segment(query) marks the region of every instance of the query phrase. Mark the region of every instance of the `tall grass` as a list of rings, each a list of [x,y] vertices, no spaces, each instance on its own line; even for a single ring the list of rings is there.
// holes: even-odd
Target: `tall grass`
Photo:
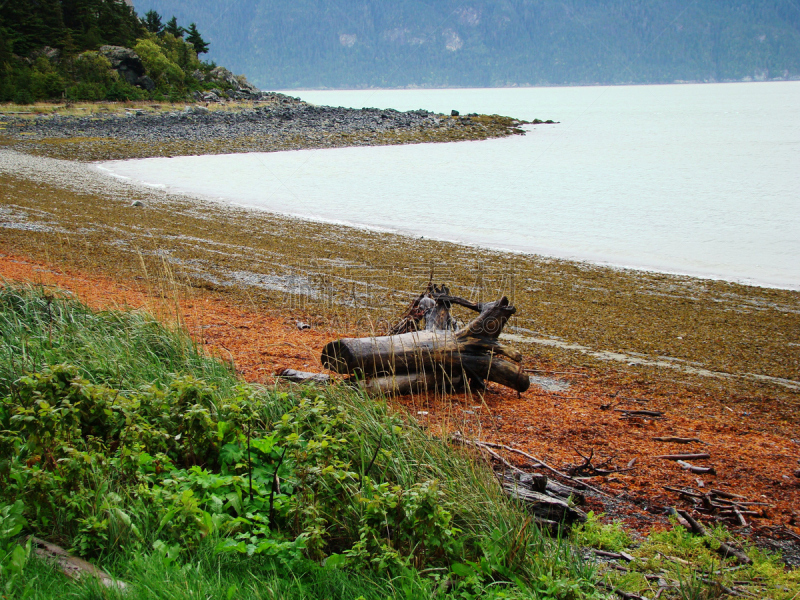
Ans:
[[[167,385],[177,373],[191,373],[218,386],[220,394],[225,394],[237,383],[228,366],[203,355],[189,337],[179,330],[165,327],[150,315],[136,311],[93,311],[80,302],[64,293],[28,287],[9,287],[0,287],[0,396],[8,394],[12,383],[24,373],[40,371],[44,366],[66,363],[77,366],[85,378],[94,383],[105,384],[123,390],[132,390],[147,384]]]
[[[490,469],[393,412],[388,405],[347,387],[333,387],[312,391],[284,392],[262,388],[257,391],[264,423],[275,423],[304,397],[317,393],[330,404],[339,406],[360,429],[355,470],[363,472],[374,466],[373,476],[409,489],[419,482],[436,480],[453,510],[453,524],[462,531],[468,547],[476,548],[520,580],[552,587],[555,582],[577,598],[582,597],[595,573],[566,542],[545,539],[524,509],[504,496]],[[94,312],[70,296],[31,287],[0,287],[0,397],[7,396],[20,376],[66,362],[77,367],[85,379],[121,390],[138,390],[152,384],[166,387],[180,374],[192,375],[214,386],[216,400],[222,401],[241,383],[229,366],[207,356],[180,330],[167,328],[145,313],[112,311]],[[133,583],[136,591],[125,598],[229,597],[234,598],[406,598],[429,597],[448,590],[431,578],[412,571],[394,579],[377,575],[357,577],[310,563],[303,573],[280,574],[260,565],[258,558],[213,554],[211,541],[201,546],[177,571],[158,552],[140,558],[125,548],[101,557],[105,567]],[[84,584],[59,589],[45,565],[32,565],[37,597],[101,597]],[[141,513],[143,525],[147,518],[147,507],[130,505],[132,514]],[[387,452],[374,463],[379,448]],[[524,593],[514,583],[515,594]],[[436,573],[445,580],[449,573]]]
[[[256,557],[219,557],[206,551],[189,563],[177,567],[161,560],[157,555],[120,557],[104,567],[119,576],[126,586],[122,591],[106,588],[97,580],[91,579],[80,581],[69,580],[53,566],[39,561],[32,563],[26,572],[28,579],[27,598],[70,600],[191,600],[203,599],[224,600],[349,600],[360,598],[367,600],[407,600],[411,598],[430,598],[436,595],[436,583],[410,573],[406,576],[392,579],[381,578],[374,575],[340,571],[312,565],[301,571],[289,572],[276,570],[274,566]]]

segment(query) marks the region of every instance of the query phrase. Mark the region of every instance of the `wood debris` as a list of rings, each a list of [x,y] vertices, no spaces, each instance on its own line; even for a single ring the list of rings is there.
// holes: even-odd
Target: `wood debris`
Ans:
[[[86,577],[95,577],[104,587],[125,590],[128,584],[112,577],[85,560],[71,555],[61,547],[32,536],[30,538],[36,555],[46,561],[54,563],[62,573],[73,579],[80,580]]]
[[[530,388],[530,378],[522,367],[522,353],[500,342],[498,338],[508,320],[516,311],[505,296],[494,302],[474,303],[450,294],[448,287],[429,284],[425,292],[418,297],[388,336],[375,336],[359,338],[342,338],[329,343],[323,348],[321,360],[323,366],[337,373],[366,379],[365,387],[369,392],[397,394],[435,390],[485,389],[487,381],[498,383],[521,393]],[[463,306],[480,314],[459,330],[449,310],[453,305]]]

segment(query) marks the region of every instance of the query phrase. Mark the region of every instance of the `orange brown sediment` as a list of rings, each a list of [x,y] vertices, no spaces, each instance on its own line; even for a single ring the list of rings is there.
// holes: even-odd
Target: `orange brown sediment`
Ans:
[[[123,281],[66,267],[61,267],[24,257],[0,254],[0,277],[8,281],[55,287],[70,292],[93,309],[143,309],[166,321],[178,321],[206,351],[225,360],[233,360],[238,373],[249,382],[266,382],[278,369],[288,366],[299,369],[317,369],[322,348],[331,335],[319,329],[299,330],[293,319],[264,312],[248,311],[227,301],[222,294],[188,287],[175,294],[161,290],[153,290],[142,280]]]
[[[692,488],[701,493],[718,488],[770,506],[753,507],[758,514],[745,517],[755,532],[780,525],[798,536],[800,527],[800,480],[794,475],[800,456],[800,428],[791,408],[775,397],[744,396],[674,379],[673,371],[660,376],[641,374],[611,367],[566,365],[551,358],[527,355],[523,365],[531,374],[562,382],[561,388],[549,391],[535,385],[521,395],[491,383],[485,392],[399,397],[391,402],[439,436],[461,430],[467,435],[517,448],[561,470],[584,462],[578,452],[588,456],[594,450],[593,464],[632,470],[590,479],[590,483],[619,498],[614,503],[595,495],[588,506],[597,512],[605,511],[641,532],[666,525],[665,506],[688,507],[688,502],[663,487]],[[288,309],[268,310],[224,292],[185,287],[173,290],[152,289],[144,279],[123,280],[17,255],[0,255],[0,277],[10,282],[25,282],[68,290],[94,309],[127,308],[148,310],[163,320],[180,321],[195,340],[213,354],[232,361],[245,381],[271,383],[279,368],[319,371],[322,346],[344,333],[322,326],[300,330],[295,322],[307,318]],[[695,475],[660,455],[682,453],[710,453],[711,459],[692,461],[696,466],[714,466],[717,475]],[[532,467],[522,456],[500,450],[505,459],[528,471]],[[636,416],[627,419],[623,409],[662,412],[664,417]],[[696,438],[702,441],[685,444],[656,441],[656,437]]]

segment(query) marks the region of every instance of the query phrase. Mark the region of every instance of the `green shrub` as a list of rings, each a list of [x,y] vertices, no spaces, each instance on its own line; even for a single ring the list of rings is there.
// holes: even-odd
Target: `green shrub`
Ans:
[[[22,578],[22,572],[29,560],[31,552],[31,541],[27,542],[24,546],[16,543],[16,539],[26,524],[26,520],[23,515],[24,507],[22,502],[18,501],[11,505],[0,502],[0,585],[2,590],[10,594],[17,581]]]
[[[38,100],[44,100],[56,97],[60,97],[65,90],[65,82],[61,75],[55,72],[42,73],[35,71],[32,75],[32,95]]]
[[[14,95],[12,100],[15,104],[24,105],[29,105],[34,103],[34,98],[30,90],[26,89],[21,89],[16,91]]]
[[[160,88],[166,89],[172,86],[182,85],[185,78],[185,74],[179,65],[165,55],[161,47],[150,39],[139,39],[134,49],[145,66],[147,73]]]
[[[630,548],[633,541],[623,527],[621,523],[616,521],[612,523],[606,524],[601,523],[598,516],[593,512],[590,511],[587,515],[587,522],[574,528],[573,535],[576,542],[581,545],[608,551],[617,552]]]
[[[145,90],[129,84],[121,79],[119,79],[111,84],[105,94],[105,99],[111,101],[132,101],[145,99],[149,96]]]
[[[74,60],[73,65],[76,80],[85,84],[96,84],[100,88],[107,88],[118,79],[118,74],[112,67],[110,61],[104,56],[96,52],[84,52]]]
[[[82,101],[98,101],[104,99],[107,93],[106,88],[100,84],[96,83],[86,83],[82,82],[67,88],[66,93],[66,97],[71,100]]]

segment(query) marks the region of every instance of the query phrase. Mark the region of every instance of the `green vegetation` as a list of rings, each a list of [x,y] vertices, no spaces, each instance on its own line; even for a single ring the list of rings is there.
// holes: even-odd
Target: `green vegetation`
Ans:
[[[151,10],[141,22],[131,8],[121,1],[103,0],[49,0],[42,3],[10,2],[0,3],[0,101],[24,104],[53,99],[76,101],[165,100],[179,101],[190,98],[193,92],[217,88],[224,92],[230,85],[207,77],[216,65],[200,61],[197,54],[208,52],[208,45],[193,22],[187,31],[178,25],[174,17],[163,27],[160,15]],[[103,49],[104,46],[134,48],[140,58],[123,57],[122,61]]]
[[[141,597],[186,597],[186,590],[204,590],[208,597],[274,597],[265,590],[276,587],[284,597],[493,597],[592,598],[594,570],[565,543],[545,539],[526,514],[504,498],[490,473],[376,402],[346,388],[275,390],[243,386],[223,364],[203,356],[182,333],[166,329],[144,314],[128,312],[92,312],[72,298],[8,286],[0,291],[0,500],[0,582],[10,596],[53,597],[64,585],[15,540],[25,531],[61,543],[132,584]],[[71,585],[72,597],[91,597],[91,585]]]
[[[779,600],[793,599],[800,590],[800,572],[784,570],[776,557],[747,546],[753,565],[737,567],[680,527],[651,535],[637,546],[618,523],[604,524],[593,513],[568,543],[543,537],[526,513],[502,495],[491,471],[417,428],[385,405],[346,387],[271,389],[242,385],[228,365],[204,356],[181,331],[168,329],[143,312],[94,312],[66,295],[34,288],[0,288],[0,586],[8,597],[66,598],[126,597],[133,598],[283,598],[608,598],[611,587],[650,596],[663,584],[663,598],[722,598],[732,590],[743,590]],[[53,567],[34,558],[24,536],[29,533],[54,541],[84,556],[132,587],[122,595],[92,581],[68,582]],[[632,554],[636,559],[621,570],[587,563],[572,544]],[[720,527],[710,532],[715,540],[730,541],[730,534]]]
[[[713,81],[800,77],[800,9],[791,0],[750,0],[731,2],[668,0],[597,0],[590,2],[572,0],[436,1],[411,0],[350,2],[346,0],[244,0],[226,3],[222,10],[218,1],[137,0],[137,9],[152,8],[198,24],[212,39],[212,59],[245,74],[259,87],[277,89],[430,86],[490,87],[516,85],[672,82],[676,80]]]
[[[747,554],[753,561],[753,565],[735,565],[723,560],[712,548],[722,541],[730,541],[732,537],[721,525],[708,532],[713,541],[710,548],[702,539],[689,533],[682,527],[674,525],[670,530],[650,534],[641,544],[635,545],[618,523],[603,524],[596,515],[590,513],[588,522],[575,532],[575,540],[580,544],[603,550],[628,551],[635,559],[623,569],[608,568],[602,577],[611,586],[652,598],[660,585],[672,587],[672,594],[668,596],[682,600],[708,600],[733,596],[763,598],[774,600],[794,600],[800,593],[800,570],[786,570],[776,557],[752,547],[746,548]]]

